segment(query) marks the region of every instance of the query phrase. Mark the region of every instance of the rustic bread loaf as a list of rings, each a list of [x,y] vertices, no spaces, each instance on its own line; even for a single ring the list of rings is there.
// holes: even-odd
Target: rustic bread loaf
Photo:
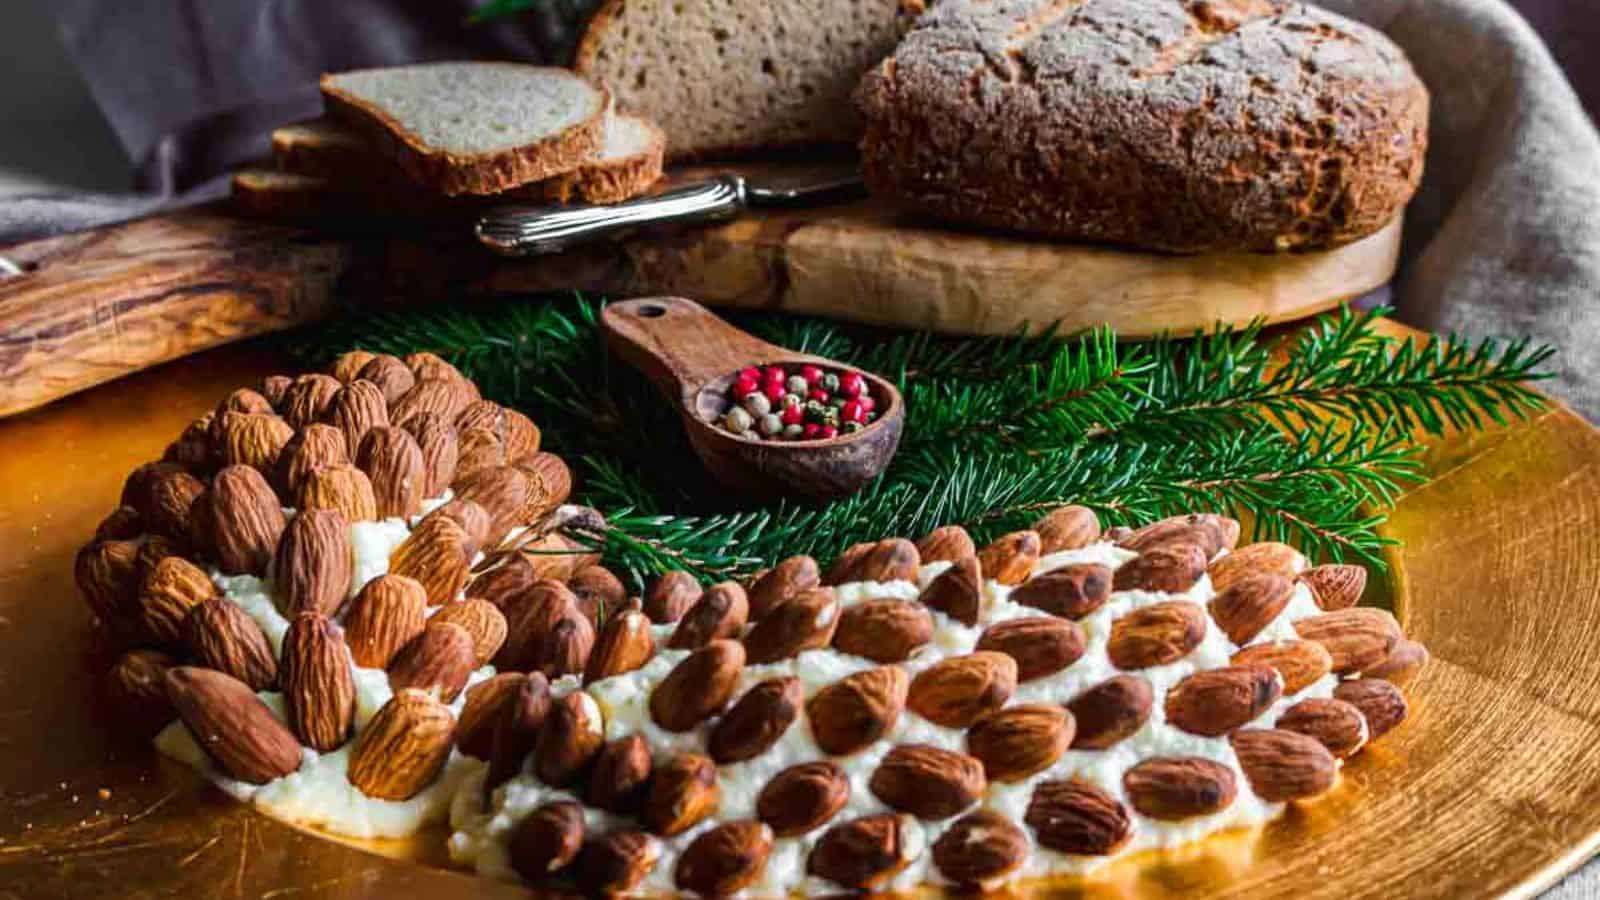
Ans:
[[[753,4],[745,0],[609,0],[591,21],[578,46],[574,66],[578,72],[611,86],[620,110],[656,121],[666,132],[669,159],[722,156],[755,150],[856,141],[860,126],[848,99],[861,74],[888,54],[922,6],[921,0],[782,0]]]
[[[856,96],[867,126],[862,145],[864,173],[871,189],[904,207],[942,219],[1062,238],[1121,243],[1173,251],[1298,250],[1343,244],[1373,233],[1400,212],[1421,179],[1429,96],[1401,51],[1377,31],[1314,7],[1281,0],[944,0],[918,22],[892,56],[864,78]]]

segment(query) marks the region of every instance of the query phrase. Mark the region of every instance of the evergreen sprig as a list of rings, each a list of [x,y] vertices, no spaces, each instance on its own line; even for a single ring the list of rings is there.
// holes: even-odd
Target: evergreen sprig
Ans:
[[[902,447],[885,475],[853,496],[821,505],[789,500],[765,504],[724,491],[712,483],[687,443],[674,410],[639,374],[615,362],[604,349],[598,322],[601,304],[577,296],[382,315],[328,325],[296,337],[290,346],[315,365],[353,347],[400,354],[426,349],[444,356],[477,381],[486,397],[526,410],[542,427],[546,444],[578,470],[577,500],[608,512],[609,530],[593,538],[613,567],[639,581],[668,568],[686,569],[708,580],[733,577],[797,552],[825,559],[852,543],[894,534],[916,536],[942,524],[963,523],[980,541],[1026,526],[1054,506],[1073,501],[1093,507],[1107,524],[1130,524],[1197,509],[1226,511],[1251,521],[1257,538],[1293,541],[1314,557],[1382,563],[1384,513],[1406,486],[1424,477],[1411,436],[1529,416],[1544,404],[1526,382],[1542,378],[1552,350],[1525,342],[1468,344],[1452,337],[1397,341],[1377,333],[1372,321],[1385,312],[1342,309],[1288,339],[1268,336],[1259,325],[1137,343],[1119,343],[1107,328],[1063,339],[1050,330],[999,337],[953,338],[761,313],[731,314],[734,323],[776,343],[876,372],[896,382],[908,403]]]

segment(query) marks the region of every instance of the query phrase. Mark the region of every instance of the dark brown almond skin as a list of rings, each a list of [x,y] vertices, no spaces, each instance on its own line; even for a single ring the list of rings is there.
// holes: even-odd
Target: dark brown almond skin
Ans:
[[[1181,593],[1190,589],[1206,571],[1208,557],[1201,548],[1192,544],[1172,544],[1158,546],[1125,563],[1114,572],[1113,589],[1117,591],[1139,590],[1153,592]]]
[[[1186,656],[1196,648],[1204,637],[1207,621],[1206,612],[1196,604],[1185,601],[1168,601],[1137,608],[1113,622],[1106,649],[1110,661],[1121,670],[1133,670],[1168,664]]]
[[[491,723],[490,749],[487,757],[489,764],[484,783],[484,795],[486,799],[494,790],[520,773],[529,754],[536,751],[538,739],[554,706],[547,682],[540,673],[531,673],[518,681],[514,691],[502,702]]]
[[[908,823],[898,814],[885,813],[867,816],[833,826],[814,844],[807,862],[807,872],[850,889],[860,890],[873,889],[884,884],[909,863],[905,832]]]
[[[582,623],[568,630],[580,633],[567,635],[568,641],[580,638],[583,626],[588,626],[588,620],[576,609],[576,599],[563,583],[552,579],[537,579],[530,584],[501,595],[503,602],[499,602],[493,597],[483,597],[500,606],[507,622],[507,636],[493,662],[499,670],[542,671],[549,675],[551,669],[571,661],[559,657],[558,651],[569,649],[550,641],[551,632],[560,621],[575,620]],[[515,578],[520,582],[521,575],[506,577]]]
[[[552,624],[536,646],[533,659],[534,667],[553,679],[572,674],[580,674],[585,671],[596,639],[594,627],[583,613],[574,605]]]
[[[831,586],[835,586],[856,580],[856,570],[869,552],[875,547],[876,542],[868,541],[849,546],[837,557],[823,574],[822,583]]]
[[[919,603],[890,598],[861,601],[846,607],[840,615],[839,624],[833,635],[833,645],[837,650],[883,663],[901,662],[909,658],[913,651],[929,643],[933,634],[933,620],[927,609]]]
[[[1408,705],[1404,695],[1395,685],[1383,679],[1364,678],[1343,682],[1335,687],[1334,697],[1355,707],[1366,720],[1369,740],[1375,740],[1386,734],[1403,721],[1408,713]]]
[[[540,673],[505,672],[496,675],[468,689],[456,729],[456,745],[462,753],[483,760],[491,759],[495,730],[506,704],[521,690],[524,682],[532,682],[534,692],[543,698],[544,713],[548,713],[550,702],[547,679]],[[543,716],[539,716],[538,723],[542,724]]]
[[[1396,642],[1382,661],[1362,670],[1361,674],[1365,677],[1379,678],[1401,685],[1408,683],[1428,662],[1429,654],[1424,645],[1415,641],[1403,639]]]
[[[1066,705],[1074,717],[1076,729],[1071,748],[1077,750],[1101,750],[1109,748],[1137,732],[1148,720],[1153,704],[1153,689],[1146,679],[1137,675],[1124,674],[1114,676],[1087,689]]]
[[[516,599],[531,591],[542,579],[530,561],[524,556],[513,554],[506,557],[498,565],[475,576],[465,587],[465,596],[469,598],[479,598],[487,600],[506,612],[515,604]],[[438,514],[438,509],[428,517]]]
[[[1272,668],[1264,666],[1232,666],[1196,672],[1180,681],[1168,693],[1164,704],[1168,723],[1192,734],[1214,737],[1224,735],[1253,721],[1282,695],[1281,679]]]
[[[344,745],[353,727],[356,698],[348,651],[339,627],[320,612],[304,612],[294,617],[285,633],[282,645],[281,677],[288,723],[295,734],[306,745],[324,753]]]
[[[1101,524],[1092,509],[1078,505],[1066,505],[1053,510],[1033,526],[1033,530],[1039,534],[1041,539],[1041,554],[1048,554],[1061,551],[1081,549],[1097,542],[1101,536]]]
[[[1178,821],[1219,812],[1230,806],[1237,795],[1237,785],[1233,772],[1227,767],[1213,760],[1196,757],[1165,757],[1144,760],[1129,769],[1123,776],[1124,789],[1134,809],[1145,816],[1164,821]]]
[[[698,581],[686,572],[678,571],[669,571],[656,580],[648,589],[643,599],[643,610],[653,623],[662,624],[677,622],[701,599],[703,591]]]
[[[829,755],[849,755],[878,740],[891,731],[906,703],[909,681],[905,671],[895,666],[883,666],[850,675],[817,691],[807,703],[807,714],[815,741]]]
[[[1268,626],[1287,606],[1294,592],[1293,582],[1281,576],[1273,574],[1252,574],[1236,579],[1214,597],[1209,604],[1210,614],[1232,643],[1243,646]]]
[[[1355,607],[1297,620],[1294,624],[1297,633],[1302,639],[1320,642],[1330,655],[1334,672],[1342,675],[1357,672],[1381,663],[1403,635],[1391,613],[1370,607]]]
[[[832,588],[822,587],[800,593],[781,603],[764,618],[760,619],[744,636],[748,663],[763,664],[791,658],[806,650],[822,648],[830,645],[840,621],[840,608]]]
[[[709,757],[692,753],[678,754],[654,769],[640,814],[640,822],[650,832],[664,836],[680,834],[702,821],[715,812],[721,797],[716,765]]]
[[[932,845],[933,861],[943,876],[963,888],[976,889],[1000,880],[1020,866],[1029,852],[1028,838],[1021,828],[1003,815],[992,810],[979,809],[951,824]]]
[[[794,837],[810,832],[831,820],[848,801],[851,791],[849,778],[839,766],[831,762],[821,761],[795,765],[777,774],[764,786],[757,798],[757,816],[780,837]]]
[[[281,610],[290,617],[299,612],[314,611],[331,616],[336,615],[348,598],[353,574],[353,556],[350,544],[348,523],[340,512],[330,509],[306,509],[289,521],[283,532],[275,554],[273,566]]]
[[[400,575],[384,574],[367,582],[351,602],[343,623],[355,664],[365,667],[386,669],[401,649],[422,633],[426,625],[426,590],[416,580]]]
[[[575,879],[579,889],[585,897],[609,897],[626,895],[633,891],[654,868],[660,857],[660,844],[657,839],[641,831],[624,829],[586,840],[578,858]]]
[[[184,642],[192,657],[202,665],[228,674],[244,682],[257,692],[272,689],[278,681],[278,665],[268,641],[258,624],[237,605],[223,598],[216,598],[204,602],[190,610],[184,621]]]
[[[672,649],[698,649],[715,640],[738,637],[748,619],[748,601],[743,587],[734,582],[722,582],[705,591],[699,600],[679,621],[668,643]]]
[[[1327,564],[1313,567],[1300,574],[1299,581],[1307,585],[1316,604],[1325,611],[1333,611],[1357,606],[1366,588],[1368,573],[1365,567],[1348,564]]]
[[[586,772],[603,745],[602,722],[589,720],[590,715],[598,712],[585,705],[586,694],[575,692],[555,701],[539,731],[534,753],[534,773],[548,785],[562,787],[574,782]]]
[[[1252,790],[1263,799],[1272,802],[1283,802],[1315,796],[1331,788],[1337,773],[1336,761],[1326,748],[1314,738],[1288,731],[1273,729],[1242,729],[1230,736],[1230,742]]]
[[[1332,658],[1320,644],[1309,641],[1280,641],[1270,643],[1264,642],[1244,648],[1233,655],[1230,660],[1232,665],[1267,665],[1277,670],[1284,682],[1284,695],[1294,695],[1332,671]]]
[[[967,751],[981,762],[988,779],[995,782],[1015,782],[1045,770],[1055,763],[1071,746],[1075,730],[1075,720],[1068,710],[1052,704],[1033,703],[1010,706],[983,717],[967,731],[966,740]]]
[[[1031,530],[1023,530],[1004,535],[979,550],[977,557],[980,569],[989,578],[1008,586],[1018,585],[1027,580],[1042,551],[1042,542],[1038,533]]]
[[[1292,547],[1281,542],[1265,541],[1246,545],[1210,563],[1207,571],[1214,589],[1219,592],[1224,591],[1240,579],[1251,575],[1274,574],[1293,581],[1305,570],[1307,563],[1305,557]]]
[[[1086,782],[1074,779],[1041,783],[1036,787],[1023,820],[1032,829],[1039,844],[1049,849],[1076,855],[1107,856],[1121,848],[1131,837],[1131,822],[1126,808],[1110,794]]]
[[[618,814],[629,815],[637,813],[642,807],[653,770],[652,756],[644,738],[638,734],[631,734],[605,745],[597,756],[588,783],[586,799],[590,805]]]
[[[576,860],[584,842],[584,820],[582,808],[576,803],[566,801],[547,804],[536,809],[515,826],[508,847],[511,866],[528,883],[540,884],[559,874]]]
[[[1170,517],[1145,526],[1122,538],[1118,542],[1123,548],[1143,553],[1163,544],[1180,543],[1193,544],[1201,547],[1208,559],[1225,549],[1230,550],[1237,544],[1241,529],[1237,521],[1228,517],[1207,513]]]
[[[981,796],[987,785],[983,764],[972,756],[927,745],[899,745],[891,750],[874,771],[869,781],[869,788],[876,797],[894,809],[925,819],[944,819],[967,809]]]
[[[649,620],[642,612],[635,610],[620,610],[607,620],[600,630],[584,670],[584,684],[588,684],[638,669],[651,659],[656,651]]]
[[[707,748],[713,760],[724,765],[755,758],[777,742],[798,717],[804,702],[803,689],[800,679],[790,676],[768,679],[752,687],[718,720],[707,741]]]
[[[174,667],[167,670],[164,681],[168,698],[202,750],[230,777],[256,785],[296,772],[302,761],[301,748],[297,740],[246,684],[220,672],[190,667]],[[238,737],[247,734],[253,737],[247,744]]]
[[[627,598],[626,588],[614,573],[602,566],[594,565],[585,567],[574,573],[567,583],[577,599],[579,608],[594,625],[608,620]]]
[[[1073,664],[1084,654],[1087,638],[1077,623],[1054,617],[1028,617],[999,622],[987,627],[974,649],[1005,653],[1017,661],[1017,681],[1024,682],[1054,674]]]
[[[851,573],[851,580],[880,583],[895,581],[916,581],[920,562],[920,557],[914,544],[902,538],[890,538],[879,541],[869,549]]]
[[[263,574],[286,525],[279,501],[260,472],[248,465],[231,465],[218,472],[208,490],[196,503],[192,516],[197,530],[207,532],[208,540],[206,546],[214,552],[219,569],[226,574]]]
[[[356,466],[367,473],[372,484],[379,518],[409,517],[421,512],[422,489],[425,478],[425,464],[421,448],[410,433],[400,428],[381,425],[368,429],[357,445]],[[366,392],[375,394],[376,388],[371,388]],[[346,390],[356,390],[355,385]]]
[[[746,660],[743,645],[731,640],[715,640],[695,651],[680,661],[654,689],[650,699],[650,708],[653,720],[663,728],[675,732],[687,731],[728,704]]]
[[[933,579],[921,593],[918,599],[925,606],[937,610],[966,625],[975,625],[983,607],[982,574],[976,557],[969,556],[956,561],[952,566]]]
[[[912,680],[907,698],[907,707],[929,721],[952,728],[968,728],[983,715],[1003,706],[1015,692],[1017,681],[1017,664],[1009,655],[989,651],[978,651],[967,655],[948,658],[922,671]]]
[[[1352,756],[1365,745],[1367,738],[1367,725],[1360,711],[1352,705],[1342,700],[1327,698],[1308,698],[1287,709],[1276,721],[1275,728],[1306,735],[1317,740],[1336,757],[1343,759]]]
[[[391,687],[396,691],[407,687],[436,692],[444,702],[451,703],[460,694],[472,672],[477,667],[474,641],[470,633],[460,626],[448,623],[438,623],[429,625],[397,654],[387,670]]]
[[[489,514],[482,506],[471,500],[459,498],[452,498],[429,513],[425,518],[437,517],[449,519],[457,524],[466,536],[465,549],[470,557],[482,549],[493,523]],[[509,560],[519,560],[526,562],[521,557],[513,556]],[[468,596],[473,596],[469,588]]]
[[[736,821],[719,825],[699,834],[680,857],[673,872],[677,887],[709,897],[721,897],[739,892],[761,876],[773,846],[773,836],[770,828],[759,822],[749,821]]]
[[[1099,609],[1110,596],[1113,577],[1112,569],[1104,565],[1080,562],[1037,575],[1015,588],[1009,596],[1010,600],[1068,619],[1081,619]]]
[[[786,558],[754,580],[749,588],[748,595],[750,619],[759,621],[783,602],[801,593],[820,586],[821,574],[817,562],[810,556],[799,555]]]
[[[922,564],[943,561],[954,562],[967,557],[976,557],[977,548],[967,531],[959,525],[950,525],[935,529],[918,541],[916,547]]]
[[[156,650],[134,649],[121,655],[108,671],[104,683],[104,698],[108,709],[119,724],[130,730],[127,735],[135,740],[149,740],[178,716],[165,690],[165,673],[178,662],[175,658]]]

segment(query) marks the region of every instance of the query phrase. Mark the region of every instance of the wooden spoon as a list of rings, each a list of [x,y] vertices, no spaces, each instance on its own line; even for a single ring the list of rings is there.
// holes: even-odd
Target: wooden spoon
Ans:
[[[817,498],[834,498],[852,493],[883,471],[897,448],[904,420],[904,401],[891,383],[869,372],[861,372],[878,404],[878,418],[860,431],[823,440],[779,441],[737,436],[716,424],[733,403],[728,394],[739,370],[749,366],[815,364],[825,369],[859,371],[826,358],[795,352],[761,340],[730,325],[689,299],[659,296],[609,304],[601,315],[609,347],[620,357],[642,371],[678,408],[691,444],[715,478],[729,487],[760,494],[792,493]]]

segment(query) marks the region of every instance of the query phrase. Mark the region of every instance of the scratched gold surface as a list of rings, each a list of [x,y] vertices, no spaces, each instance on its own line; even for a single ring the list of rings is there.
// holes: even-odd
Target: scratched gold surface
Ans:
[[[1064,898],[1203,897],[1458,897],[1534,893],[1589,857],[1600,835],[1600,618],[1600,435],[1569,412],[1557,408],[1534,421],[1471,438],[1436,441],[1426,455],[1435,479],[1403,497],[1386,530],[1405,543],[1378,600],[1395,603],[1408,631],[1431,647],[1434,662],[1410,687],[1411,721],[1348,765],[1336,792],[1259,831],[1224,835],[1177,852],[1133,858],[1087,880],[1054,881],[1014,887],[999,896]],[[23,898],[494,898],[528,896],[526,890],[443,868],[442,834],[387,846],[342,844],[272,821],[231,800],[144,745],[118,740],[94,709],[86,610],[71,585],[70,557],[117,498],[123,476],[234,386],[253,381],[282,363],[260,351],[232,347],[174,363],[0,423],[0,792],[0,900]]]

